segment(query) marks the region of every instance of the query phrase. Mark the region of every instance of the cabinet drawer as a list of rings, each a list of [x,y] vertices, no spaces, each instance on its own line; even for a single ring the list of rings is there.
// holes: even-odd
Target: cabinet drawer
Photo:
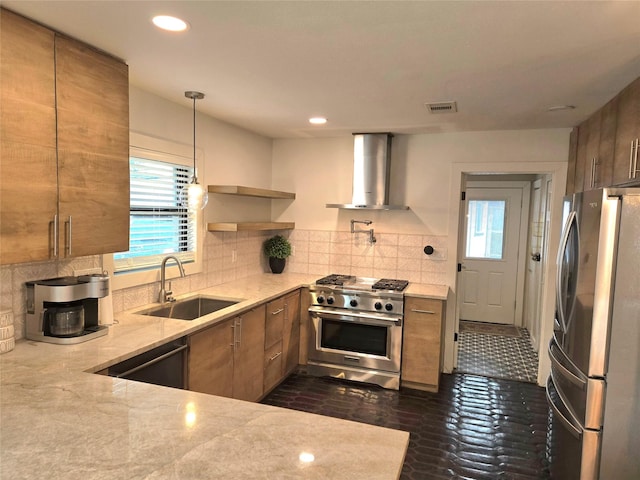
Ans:
[[[267,392],[279,383],[282,378],[283,372],[283,342],[279,341],[265,351],[264,362],[264,391]]]
[[[265,350],[283,339],[283,335],[285,318],[285,302],[284,298],[280,298],[267,304],[266,315],[265,347]]]
[[[418,318],[440,318],[442,314],[442,300],[408,297],[405,299],[405,316],[408,316]]]

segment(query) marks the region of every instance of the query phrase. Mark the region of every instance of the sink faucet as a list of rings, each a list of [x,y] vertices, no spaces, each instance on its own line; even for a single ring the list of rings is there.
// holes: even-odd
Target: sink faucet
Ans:
[[[373,245],[376,241],[374,234],[374,229],[372,228],[368,230],[355,230],[355,223],[362,224],[369,226],[373,223],[371,220],[365,220],[361,221],[352,219],[351,222],[351,227],[350,232],[353,234],[365,233],[369,235],[369,242]]]
[[[185,272],[183,267],[179,259],[173,255],[169,255],[164,258],[161,265],[161,282],[159,295],[158,300],[160,303],[171,302],[175,302],[175,299],[172,295],[171,286],[171,282],[169,282],[169,290],[165,290],[166,270],[166,265],[168,260],[172,259],[176,262],[180,272],[180,277],[186,277]]]

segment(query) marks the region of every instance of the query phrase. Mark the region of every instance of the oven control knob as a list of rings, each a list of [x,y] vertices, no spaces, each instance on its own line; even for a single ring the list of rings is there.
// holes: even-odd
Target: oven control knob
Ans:
[[[374,304],[374,308],[377,310],[381,310],[383,307],[382,303],[381,302],[377,302]]]
[[[358,304],[357,300],[353,299],[350,301],[350,305],[353,307],[357,307],[358,305]]]
[[[317,302],[321,304],[324,303],[325,299],[324,296],[320,295],[318,296],[317,297]]]
[[[387,311],[391,311],[393,309],[393,305],[391,303],[387,303],[386,305],[385,303],[385,308]]]
[[[331,296],[327,298],[327,303],[331,305],[332,303],[333,305],[335,301],[334,297]]]

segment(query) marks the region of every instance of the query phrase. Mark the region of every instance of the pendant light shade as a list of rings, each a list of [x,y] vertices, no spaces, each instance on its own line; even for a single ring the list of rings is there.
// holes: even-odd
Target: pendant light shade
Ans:
[[[193,91],[185,91],[185,97],[193,100],[193,175],[190,183],[184,187],[182,189],[180,193],[180,203],[181,205],[190,209],[203,209],[206,205],[208,201],[208,194],[206,188],[198,183],[196,173],[196,100],[204,98],[204,93]]]

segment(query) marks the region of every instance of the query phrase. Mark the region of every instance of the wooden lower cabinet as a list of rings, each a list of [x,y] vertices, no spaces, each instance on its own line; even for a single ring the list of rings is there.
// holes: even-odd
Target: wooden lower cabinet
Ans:
[[[204,329],[189,336],[188,390],[250,401],[256,401],[282,381],[298,365],[300,344],[300,291],[297,290],[246,312],[234,318]]]
[[[276,343],[282,341],[285,322],[285,297],[283,296],[268,303],[266,308],[265,329],[265,350],[267,349]]]
[[[284,370],[283,377],[292,372],[299,364],[300,336],[300,322],[301,316],[300,312],[301,302],[301,292],[297,291],[285,297],[285,320],[283,334],[283,345],[284,364],[283,366]]]
[[[283,379],[283,344],[282,340],[265,349],[264,356],[264,391],[267,392],[276,386]]]
[[[243,314],[236,319],[235,336],[235,344],[233,376],[233,398],[250,401],[257,401],[262,397],[263,391],[264,374],[263,367],[265,332],[265,306],[263,305]]]
[[[402,385],[407,387],[430,391],[437,391],[439,386],[439,380],[441,368],[441,354],[444,302],[440,300],[405,296],[401,380]]]
[[[234,355],[233,348],[235,318],[205,329],[189,336],[188,390],[227,397],[232,397],[233,393]]]
[[[275,299],[267,304],[265,325],[264,364],[265,375],[264,380],[264,387],[265,393],[274,387],[296,368],[299,362],[300,336],[300,290],[294,292]]]
[[[250,401],[258,401],[263,393],[263,368],[265,328],[265,306],[263,305],[232,319],[213,326],[189,336],[189,377],[188,382],[189,390]]]

